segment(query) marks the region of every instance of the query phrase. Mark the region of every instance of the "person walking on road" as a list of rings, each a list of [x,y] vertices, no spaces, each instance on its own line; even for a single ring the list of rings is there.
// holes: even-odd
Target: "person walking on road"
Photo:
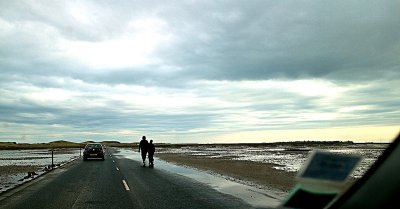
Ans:
[[[149,146],[147,139],[146,141],[146,136],[143,136],[142,139],[139,144],[139,152],[141,152],[141,154],[143,162],[143,167],[147,166],[146,165],[145,161]]]
[[[153,144],[153,140],[150,140],[148,153],[149,161],[149,166],[152,167],[154,166],[154,160],[153,156],[154,158],[155,149],[155,145]]]

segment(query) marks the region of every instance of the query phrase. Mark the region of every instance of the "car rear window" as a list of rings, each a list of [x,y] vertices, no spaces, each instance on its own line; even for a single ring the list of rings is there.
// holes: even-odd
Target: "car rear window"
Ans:
[[[101,148],[103,147],[99,144],[88,144],[86,147],[90,149],[97,148]]]

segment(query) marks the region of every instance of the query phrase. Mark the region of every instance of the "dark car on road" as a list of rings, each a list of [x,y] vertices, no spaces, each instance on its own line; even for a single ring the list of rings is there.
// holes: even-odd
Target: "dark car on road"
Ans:
[[[86,145],[83,152],[83,160],[92,159],[99,159],[104,160],[105,154],[105,150],[102,144],[98,143],[88,143],[90,144],[86,144]]]

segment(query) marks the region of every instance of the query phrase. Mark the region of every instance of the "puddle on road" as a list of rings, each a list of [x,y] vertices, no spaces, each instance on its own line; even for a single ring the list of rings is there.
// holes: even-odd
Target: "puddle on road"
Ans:
[[[279,206],[281,202],[284,198],[283,194],[281,194],[277,191],[266,191],[264,190],[228,180],[219,176],[212,175],[206,172],[186,167],[180,166],[163,161],[155,157],[156,164],[156,168],[164,170],[168,172],[177,174],[182,175],[188,177],[205,184],[209,185],[213,188],[223,193],[231,195],[241,199],[253,206],[259,208],[268,208],[275,207]],[[115,157],[127,158],[135,161],[142,162],[140,155],[138,153],[131,150],[119,149],[117,153],[114,154]]]

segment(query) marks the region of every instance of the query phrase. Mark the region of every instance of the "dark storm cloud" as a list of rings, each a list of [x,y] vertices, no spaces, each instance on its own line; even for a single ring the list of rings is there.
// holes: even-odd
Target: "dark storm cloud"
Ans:
[[[74,5],[87,12],[97,21],[89,25],[71,17],[70,12],[65,9],[68,3],[61,4],[39,5],[13,3],[2,9],[4,20],[24,25],[24,20],[41,25],[66,40],[75,40],[95,42],[117,37],[127,26],[130,20],[145,14],[159,18],[168,24],[167,30],[175,37],[174,44],[157,50],[157,55],[163,63],[143,67],[139,73],[130,68],[123,69],[105,74],[110,83],[136,83],[145,80],[158,85],[168,85],[190,79],[233,80],[248,80],[316,78],[323,78],[345,80],[365,80],[398,76],[399,65],[397,56],[400,52],[400,28],[400,15],[396,10],[400,5],[395,1],[376,2],[372,1],[362,2],[356,1],[334,2],[277,2],[265,1],[243,2],[206,2],[166,4],[123,2],[116,4],[90,2]],[[85,73],[84,66],[79,65],[72,60],[58,56],[59,49],[52,47],[49,38],[40,31],[29,33],[25,30],[2,42],[1,51],[4,70],[23,73],[68,76],[79,79],[88,80],[99,77],[99,81],[107,83],[102,74]],[[180,69],[175,73],[164,74],[162,68],[166,65]],[[20,13],[10,9],[17,7]],[[146,79],[135,79],[139,77]]]
[[[182,37],[178,50],[171,52],[177,52],[180,56],[173,54],[169,58],[189,69],[200,77],[208,76],[207,79],[235,79],[233,80],[284,78],[315,77],[341,79],[369,79],[374,79],[378,75],[384,77],[388,73],[393,73],[398,67],[397,55],[400,49],[399,41],[400,33],[400,15],[394,11],[399,2],[363,2],[361,6],[358,2],[333,2],[281,3],[271,6],[266,0],[258,6],[249,8],[232,5],[227,5],[228,11],[218,13],[222,17],[228,17],[230,11],[238,11],[238,18],[229,22],[219,22],[208,12],[195,14],[196,20],[187,22],[193,23],[198,30],[178,29],[177,34],[189,34]],[[201,40],[202,33],[209,37],[207,40]],[[186,18],[179,24],[185,25]],[[347,76],[351,70],[352,76]]]

